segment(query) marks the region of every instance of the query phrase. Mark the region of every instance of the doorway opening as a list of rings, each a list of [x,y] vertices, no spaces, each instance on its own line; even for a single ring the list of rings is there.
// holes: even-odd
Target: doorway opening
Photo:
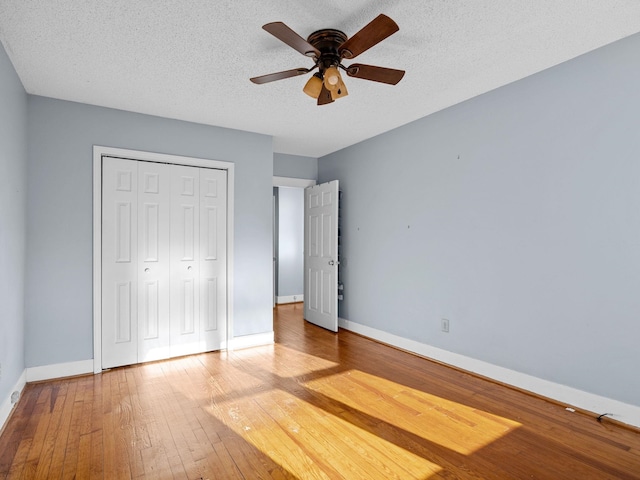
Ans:
[[[303,260],[304,252],[304,188],[317,184],[315,180],[300,179],[285,177],[273,177],[273,249],[274,253],[273,264],[273,288],[274,306],[281,304],[304,302],[303,276],[304,272]]]

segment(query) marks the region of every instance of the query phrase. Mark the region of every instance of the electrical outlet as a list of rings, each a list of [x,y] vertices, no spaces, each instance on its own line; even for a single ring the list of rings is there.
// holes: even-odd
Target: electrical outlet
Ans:
[[[443,318],[442,320],[441,318],[441,328],[442,332],[444,332],[448,333],[450,324],[448,319]]]

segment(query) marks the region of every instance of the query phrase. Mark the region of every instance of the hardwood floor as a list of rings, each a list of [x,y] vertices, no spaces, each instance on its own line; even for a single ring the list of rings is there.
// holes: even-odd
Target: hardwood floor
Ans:
[[[441,479],[640,479],[640,432],[582,414],[568,412],[561,406],[375,343],[344,330],[335,335],[304,322],[300,304],[278,307],[275,317],[276,345],[224,353],[212,353],[111,370],[100,374],[28,385],[0,439],[0,478],[99,479],[155,478],[160,479]]]

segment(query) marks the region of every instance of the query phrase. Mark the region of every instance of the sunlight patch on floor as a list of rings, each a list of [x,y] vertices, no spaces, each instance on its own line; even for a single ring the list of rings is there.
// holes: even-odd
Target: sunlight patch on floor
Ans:
[[[310,403],[282,390],[272,390],[255,396],[213,406],[210,412],[238,435],[272,459],[276,463],[300,479],[366,478],[377,479],[422,479],[441,470],[439,466],[415,453],[395,444],[392,438],[383,439],[368,430],[366,424],[349,412],[337,410],[335,406]]]
[[[451,465],[451,454],[469,456],[519,427],[518,422],[405,385],[355,369],[342,370],[339,364],[308,354],[287,349],[286,355],[280,355],[279,350],[266,347],[233,353],[233,362],[223,364],[208,357],[193,358],[172,364],[174,373],[192,375],[196,369],[189,369],[189,362],[203,362],[208,368],[200,380],[193,378],[201,387],[184,393],[187,398],[209,396],[207,411],[255,449],[268,457],[282,469],[301,479],[349,478],[424,479],[443,472],[444,465]]]
[[[362,409],[363,402],[368,407],[365,413],[429,441],[461,454],[469,455],[521,426],[518,422],[475,409],[471,407],[439,397],[375,376],[356,370],[349,370],[336,375],[304,383],[307,387],[353,408]]]

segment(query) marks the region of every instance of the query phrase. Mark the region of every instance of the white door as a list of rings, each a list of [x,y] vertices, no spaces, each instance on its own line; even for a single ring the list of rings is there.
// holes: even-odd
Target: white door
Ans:
[[[125,159],[138,167],[138,187],[137,191],[138,213],[138,267],[136,271],[138,283],[138,306],[137,310],[138,334],[138,362],[151,361],[170,357],[169,307],[170,279],[170,263],[168,238],[170,229],[171,171],[170,165],[147,162],[137,162]]]
[[[171,190],[171,232],[170,239],[171,261],[171,355],[176,356],[190,354],[203,351],[200,343],[199,294],[199,279],[200,197],[199,169],[193,167],[183,166],[174,166]]]
[[[334,332],[338,331],[337,303],[338,275],[338,202],[339,191],[338,180],[306,188],[304,206],[305,214],[304,237],[305,244],[304,271],[304,315],[306,320]]]
[[[103,275],[102,290],[102,368],[109,368],[113,366],[138,363],[138,333],[137,324],[138,287],[137,283],[138,271],[138,196],[138,163],[128,160],[111,158],[103,160],[103,191],[102,214],[103,225],[102,254],[102,271]]]
[[[104,157],[103,162],[103,208],[102,261],[103,265],[102,364],[104,368],[220,349],[226,341],[226,323],[227,277],[226,264],[227,182],[226,171]]]
[[[227,220],[227,172],[223,170],[200,168],[200,243],[199,251],[200,263],[199,267],[201,339],[204,351],[208,351],[226,348],[227,290],[227,234],[226,230]]]

